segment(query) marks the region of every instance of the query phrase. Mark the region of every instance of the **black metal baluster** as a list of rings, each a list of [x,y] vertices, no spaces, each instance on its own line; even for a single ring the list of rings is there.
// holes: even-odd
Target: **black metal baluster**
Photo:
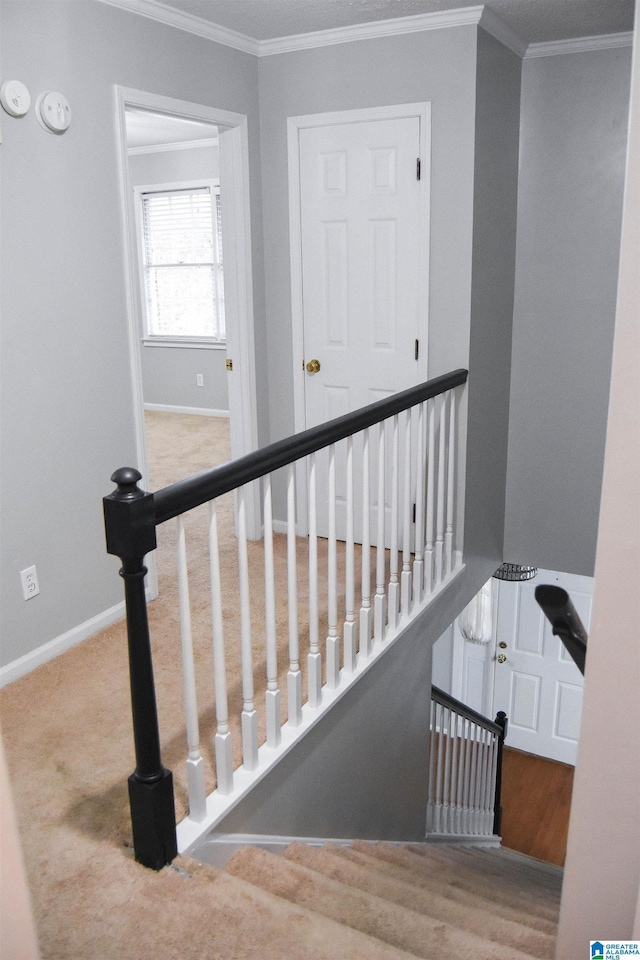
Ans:
[[[134,846],[136,860],[148,867],[159,870],[177,855],[177,847],[172,772],[162,766],[154,681],[144,581],[147,570],[143,561],[147,553],[156,548],[156,539],[153,494],[143,492],[137,485],[142,475],[134,468],[120,468],[110,478],[118,488],[103,500],[107,546],[107,552],[120,557],[123,564],[120,573],[124,582],[130,670],[130,680],[136,767],[128,782]]]

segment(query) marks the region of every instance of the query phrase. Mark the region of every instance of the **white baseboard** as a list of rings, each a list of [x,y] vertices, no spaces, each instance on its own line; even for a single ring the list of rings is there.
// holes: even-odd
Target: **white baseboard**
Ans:
[[[0,668],[0,688],[26,675],[45,663],[55,658],[67,650],[120,620],[125,616],[125,603],[122,601],[115,605],[19,658]],[[147,601],[152,598],[147,588]]]
[[[144,403],[144,410],[158,412],[175,413],[180,414],[206,416],[222,418],[229,418],[229,410],[221,410],[209,408],[191,407],[172,405],[148,403]]]

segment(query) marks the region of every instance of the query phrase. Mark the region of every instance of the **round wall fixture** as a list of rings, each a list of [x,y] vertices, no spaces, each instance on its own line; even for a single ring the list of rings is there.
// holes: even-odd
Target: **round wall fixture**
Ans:
[[[31,102],[31,98],[28,89],[22,82],[15,80],[6,80],[0,88],[0,103],[6,112],[12,116],[17,117],[22,117],[28,112]]]
[[[36,117],[45,130],[58,134],[63,133],[69,127],[71,120],[71,109],[68,101],[64,95],[58,92],[47,91],[39,95],[36,104]]]

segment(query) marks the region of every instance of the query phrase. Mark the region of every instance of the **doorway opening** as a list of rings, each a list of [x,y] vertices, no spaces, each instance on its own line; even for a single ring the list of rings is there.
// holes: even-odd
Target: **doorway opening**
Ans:
[[[128,303],[130,354],[138,464],[145,480],[150,473],[145,424],[145,408],[181,411],[188,414],[228,414],[229,420],[231,457],[239,457],[258,447],[249,208],[247,118],[224,110],[116,86],[116,119],[120,164],[121,206],[124,226]],[[140,195],[172,191],[187,183],[207,183],[217,208],[221,247],[224,252],[224,322],[211,337],[151,337],[146,323],[144,283],[141,278]],[[248,536],[256,539],[260,534],[260,502],[254,496],[247,505]],[[149,558],[149,595],[157,596],[157,577],[153,556]]]

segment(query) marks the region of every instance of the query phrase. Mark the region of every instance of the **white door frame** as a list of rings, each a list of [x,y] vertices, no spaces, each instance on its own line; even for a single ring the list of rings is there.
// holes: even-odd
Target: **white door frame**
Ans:
[[[227,354],[234,359],[233,373],[228,378],[232,458],[238,457],[258,447],[250,218],[247,119],[245,115],[116,85],[114,89],[117,140],[120,171],[120,198],[123,230],[130,356],[137,454],[140,471],[148,477],[140,348],[142,326],[139,310],[135,223],[131,200],[131,188],[128,170],[125,117],[126,107],[132,107],[215,124],[219,129],[219,146],[222,217],[224,224],[225,262],[225,311],[227,319]],[[247,532],[252,540],[261,536],[259,492],[253,489],[247,500]],[[154,558],[152,554],[149,558],[149,583],[154,596],[158,593]]]
[[[429,244],[430,228],[430,128],[431,102],[416,103],[356,109],[292,117],[287,119],[289,192],[293,375],[294,407],[294,427],[296,432],[306,429],[304,361],[304,329],[302,251],[299,135],[302,129],[340,124],[418,117],[420,121],[420,153],[421,167],[420,190],[419,261],[421,268],[417,281],[419,288],[419,309],[418,326],[421,346],[419,364],[420,379],[428,377],[428,362]],[[298,533],[303,535],[307,534],[307,486],[302,473],[297,471]]]

